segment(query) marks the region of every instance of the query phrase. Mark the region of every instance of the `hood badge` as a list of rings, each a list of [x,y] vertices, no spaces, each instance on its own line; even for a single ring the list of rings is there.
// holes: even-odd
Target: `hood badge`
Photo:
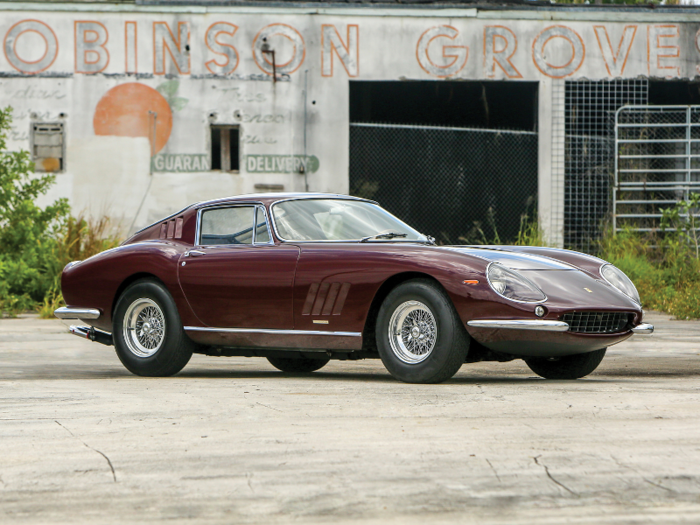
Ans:
[[[588,292],[591,293],[592,293],[594,292],[590,289],[586,287],[583,288],[583,289]]]

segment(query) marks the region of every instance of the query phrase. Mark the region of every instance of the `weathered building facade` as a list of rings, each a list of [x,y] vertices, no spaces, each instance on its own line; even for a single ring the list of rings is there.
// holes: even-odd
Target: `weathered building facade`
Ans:
[[[499,8],[436,3],[424,6],[305,3],[193,5],[144,3],[0,3],[0,100],[15,109],[10,148],[31,150],[38,171],[56,172],[57,183],[47,198],[68,197],[74,208],[95,215],[111,215],[133,230],[195,201],[221,196],[270,190],[350,192],[351,90],[354,82],[482,82],[536,83],[533,115],[536,155],[535,190],[540,223],[553,243],[564,243],[567,83],[629,80],[619,88],[632,92],[640,79],[692,79],[700,74],[700,12],[692,9],[663,10],[532,7]],[[508,170],[494,176],[509,177]]]

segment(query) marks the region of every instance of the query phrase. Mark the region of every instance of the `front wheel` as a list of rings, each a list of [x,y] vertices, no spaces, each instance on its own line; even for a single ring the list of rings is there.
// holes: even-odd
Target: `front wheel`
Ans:
[[[569,380],[578,379],[588,375],[596,369],[606,354],[606,348],[600,350],[556,358],[534,358],[526,359],[525,361],[529,368],[538,375],[547,379],[562,379]]]
[[[381,359],[387,369],[395,378],[408,383],[440,383],[452,377],[465,361],[469,345],[469,337],[456,312],[449,297],[436,282],[425,279],[415,279],[401,284],[388,294],[379,311],[376,328],[377,345]]]
[[[121,296],[116,305],[113,323],[113,338],[116,352],[120,360],[128,370],[139,376],[162,377],[174,375],[184,368],[192,356],[194,345],[184,332],[175,303],[170,294],[161,284],[150,280],[142,280],[130,285]]]

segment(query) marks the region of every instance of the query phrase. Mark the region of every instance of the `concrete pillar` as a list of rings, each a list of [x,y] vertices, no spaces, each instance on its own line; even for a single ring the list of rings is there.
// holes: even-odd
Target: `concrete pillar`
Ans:
[[[547,79],[539,81],[538,102],[538,216],[540,226],[544,232],[548,244],[557,247],[563,247],[564,204],[565,140],[565,101],[564,96],[565,88],[563,80]]]

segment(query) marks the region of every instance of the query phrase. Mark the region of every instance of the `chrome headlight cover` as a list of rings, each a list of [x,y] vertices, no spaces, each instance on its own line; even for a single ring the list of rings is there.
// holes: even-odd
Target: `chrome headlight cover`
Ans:
[[[610,263],[606,263],[600,267],[600,274],[607,283],[614,288],[641,305],[641,300],[637,290],[632,281],[627,277],[625,273]]]
[[[497,262],[491,262],[487,268],[486,273],[487,280],[490,286],[496,294],[508,300],[520,303],[541,303],[547,300],[547,297],[541,289],[531,281],[516,271],[512,270]]]

